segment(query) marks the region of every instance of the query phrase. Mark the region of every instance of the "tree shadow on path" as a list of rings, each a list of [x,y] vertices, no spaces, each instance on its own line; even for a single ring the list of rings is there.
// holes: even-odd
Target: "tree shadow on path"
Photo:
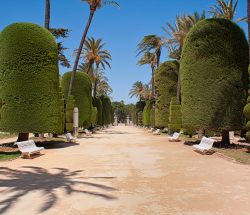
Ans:
[[[73,171],[63,168],[56,168],[52,169],[53,173],[48,172],[48,170],[43,168],[30,166],[26,166],[18,170],[2,167],[0,169],[0,175],[4,176],[4,179],[0,179],[0,189],[1,195],[7,196],[5,200],[0,201],[0,214],[3,214],[12,207],[20,200],[20,198],[31,193],[35,191],[39,191],[43,192],[43,197],[46,199],[39,210],[40,213],[44,212],[51,208],[58,201],[58,197],[56,194],[57,189],[64,189],[66,194],[68,196],[74,193],[79,193],[87,195],[96,197],[100,197],[106,200],[114,200],[118,199],[115,196],[103,193],[103,192],[107,192],[116,191],[116,189],[112,187],[96,183],[84,181],[80,174],[82,170]],[[80,186],[90,187],[100,189],[100,192],[90,191],[83,189],[76,189],[75,186]],[[35,204],[32,201],[31,204]]]

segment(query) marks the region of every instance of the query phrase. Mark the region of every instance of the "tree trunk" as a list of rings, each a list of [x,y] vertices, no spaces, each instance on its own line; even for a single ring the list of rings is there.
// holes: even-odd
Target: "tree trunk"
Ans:
[[[73,83],[77,69],[79,61],[83,46],[85,42],[87,34],[93,18],[95,11],[96,10],[90,9],[90,13],[88,21],[83,34],[79,47],[74,64],[73,70],[71,74],[71,78],[69,86],[68,95],[69,97],[72,93],[72,91]]]
[[[18,136],[17,142],[27,141],[29,138],[29,133],[19,133]]]
[[[157,55],[157,68],[158,68],[160,64],[161,50],[159,50],[156,55]]]
[[[205,135],[205,130],[206,129],[202,128],[198,131],[198,139],[202,139]]]
[[[45,28],[49,30],[50,28],[50,0],[46,0],[46,4],[45,15],[45,25],[44,23]]]
[[[90,71],[93,66],[94,62],[90,61],[88,65],[88,67],[86,72],[88,75]]]
[[[228,148],[230,144],[230,142],[229,131],[225,130],[223,130],[222,133],[222,137],[221,146],[225,148]]]
[[[155,82],[154,73],[154,69],[152,66],[151,70],[152,68],[152,87],[151,98],[155,98]]]
[[[247,8],[248,22],[248,41],[250,45],[250,43],[250,0],[247,0]],[[250,61],[250,46],[249,47],[249,63]]]

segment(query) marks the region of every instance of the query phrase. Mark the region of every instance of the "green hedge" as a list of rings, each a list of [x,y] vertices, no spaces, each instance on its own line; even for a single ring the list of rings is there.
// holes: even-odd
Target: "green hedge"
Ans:
[[[155,73],[155,83],[157,98],[156,97],[155,114],[155,126],[161,128],[168,127],[169,117],[169,108],[170,102],[172,97],[176,96],[177,92],[177,85],[178,79],[177,70],[178,70],[176,61],[169,61],[161,64]]]
[[[194,26],[187,37],[183,48],[181,64],[182,103],[183,127],[190,130],[194,130],[202,128],[216,131],[223,130],[234,130],[241,129],[244,123],[243,108],[245,104],[246,100],[248,85],[248,44],[244,32],[237,24],[225,19],[209,19],[200,22]]]
[[[179,101],[177,97],[173,97],[171,100],[170,106],[169,123],[168,128],[175,132],[176,131],[180,131],[182,127],[182,119],[181,106]]]
[[[56,41],[50,32],[44,28],[32,23],[14,23],[4,29],[0,35],[0,96],[3,105],[0,111],[1,118],[0,123],[0,131],[23,133],[62,133],[62,123],[61,98],[59,92],[59,81],[58,58],[58,53]]]
[[[74,96],[75,102],[75,106],[78,107],[79,113],[79,127],[83,127],[88,128],[91,124],[92,103],[92,85],[90,80],[87,74],[83,72],[77,72],[73,83],[72,94]],[[61,82],[63,93],[66,99],[68,96],[68,88],[71,77],[71,72],[68,72],[63,75]]]

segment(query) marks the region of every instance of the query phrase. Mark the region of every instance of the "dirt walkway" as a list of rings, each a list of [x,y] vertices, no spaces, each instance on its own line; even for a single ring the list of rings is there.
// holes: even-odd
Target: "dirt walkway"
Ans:
[[[90,215],[94,214],[101,215],[166,215],[170,214],[187,215],[243,215],[250,214],[250,167],[230,162],[216,156],[203,156],[194,152],[191,148],[180,143],[168,143],[166,136],[154,136],[136,128],[130,127],[117,127],[108,130],[104,133],[97,134],[92,138],[83,138],[78,140],[79,145],[70,144],[65,148],[45,150],[44,155],[31,160],[20,159],[0,163],[0,214],[26,214],[75,215]]]

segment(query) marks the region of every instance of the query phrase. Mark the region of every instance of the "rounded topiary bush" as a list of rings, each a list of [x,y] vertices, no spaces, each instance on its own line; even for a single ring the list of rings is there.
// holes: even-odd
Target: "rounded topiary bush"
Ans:
[[[172,130],[173,131],[180,131],[182,126],[182,119],[181,106],[179,101],[177,97],[173,97],[171,100],[170,106],[169,123],[169,124],[168,128]]]
[[[248,85],[248,44],[244,33],[237,24],[225,19],[207,19],[194,26],[187,37],[183,48],[180,68],[181,70],[182,96],[182,105],[183,127],[190,130],[195,130],[200,128],[214,130],[234,130],[241,129],[244,123],[243,108],[245,104],[246,100]]]
[[[155,126],[161,128],[168,127],[169,117],[169,107],[171,100],[172,97],[176,96],[177,90],[178,75],[177,74],[177,66],[176,61],[169,61],[161,64],[155,73],[155,83],[157,98],[156,97],[155,114]]]
[[[82,127],[89,127],[91,124],[92,103],[92,85],[90,80],[87,74],[82,72],[77,72],[73,83],[72,94],[74,98],[75,102],[75,107],[78,107],[79,113],[79,126]],[[61,82],[62,90],[65,97],[66,99],[68,96],[68,90],[69,84],[71,77],[71,72],[68,72],[63,75]]]
[[[3,103],[0,113],[1,117],[0,124],[0,130],[3,131],[23,133],[62,133],[62,103],[59,91],[59,83],[58,54],[57,45],[54,38],[50,32],[44,28],[32,23],[15,23],[5,28],[0,35],[0,97]]]

